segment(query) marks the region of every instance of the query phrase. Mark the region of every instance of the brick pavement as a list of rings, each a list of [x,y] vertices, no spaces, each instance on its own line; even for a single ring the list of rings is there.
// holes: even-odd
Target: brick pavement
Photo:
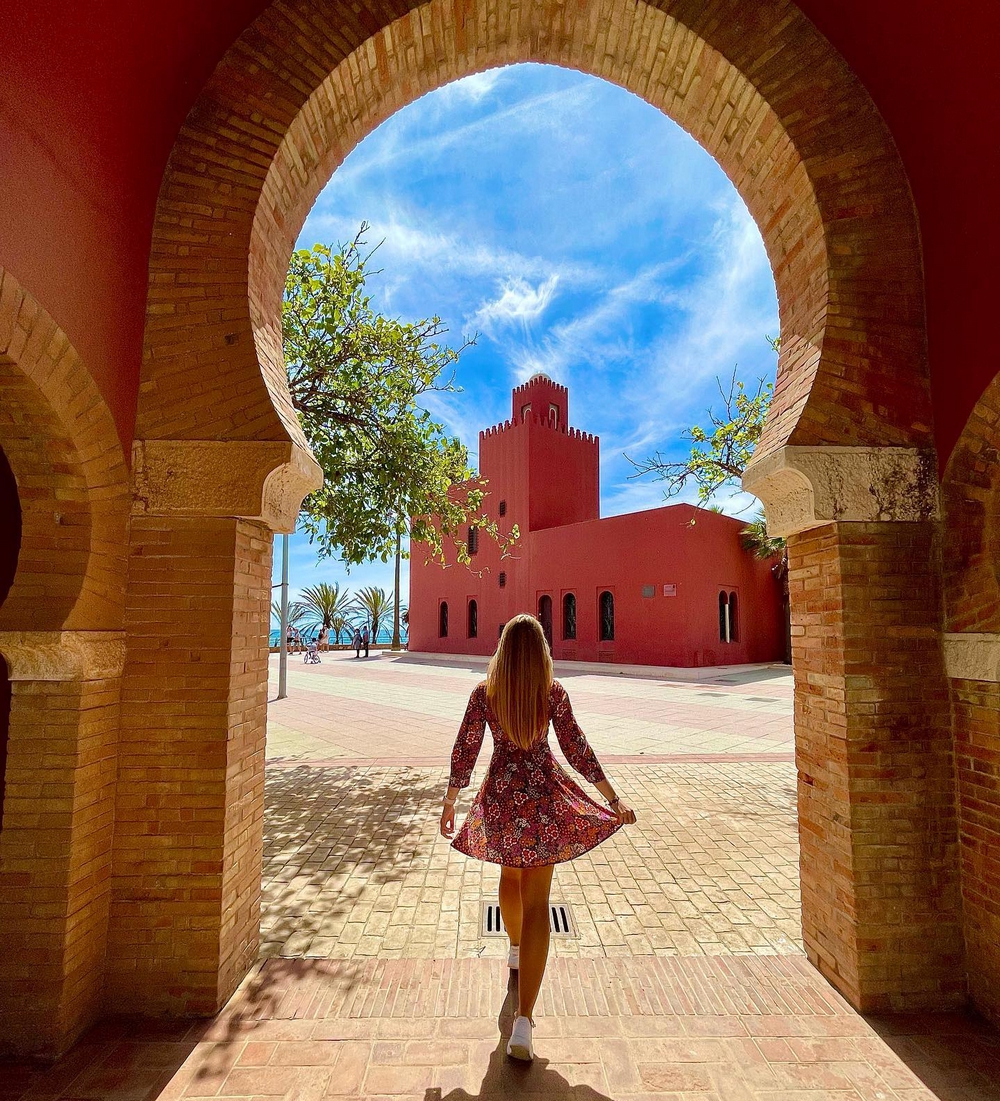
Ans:
[[[269,702],[268,760],[321,762],[341,758],[447,758],[468,695],[484,674],[484,666],[457,659],[447,664],[388,654],[357,661],[348,651],[323,654],[323,665],[305,666],[297,654],[289,657],[289,699]],[[783,667],[763,667],[755,673],[712,671],[704,682],[654,677],[620,677],[577,672],[563,664],[556,671],[569,691],[578,719],[600,755],[765,754],[789,761],[793,746],[791,673]],[[277,657],[271,656],[271,686],[276,687]]]
[[[458,854],[437,832],[439,800],[447,781],[447,760],[469,692],[483,676],[483,666],[468,662],[436,663],[386,655],[366,661],[334,651],[317,667],[290,660],[288,700],[270,703],[261,954],[291,957],[454,958],[503,955],[504,940],[480,936],[481,903],[497,894],[498,869]],[[794,768],[791,762],[791,684],[784,668],[707,673],[703,682],[580,673],[564,665],[559,672],[570,691],[577,716],[613,781],[640,817],[637,824],[556,871],[552,899],[570,904],[579,936],[552,941],[554,957],[800,953]],[[481,780],[490,755],[488,736],[470,788],[460,800],[459,814]]]
[[[588,855],[557,869],[553,896],[573,905],[581,936],[554,942],[537,1009],[535,1064],[522,1067],[503,1056],[517,989],[501,958],[505,941],[478,937],[478,901],[495,893],[496,869],[465,859],[436,834],[436,810],[460,706],[480,671],[417,667],[383,658],[352,671],[327,660],[310,682],[293,670],[293,698],[271,711],[263,911],[264,956],[222,1013],[210,1021],[107,1021],[52,1068],[0,1067],[0,1101],[184,1101],[201,1098],[463,1101],[491,1097],[573,1098],[584,1101],[996,1101],[1000,1096],[1000,1037],[972,1015],[862,1018],[809,966],[798,945],[797,853],[788,687],[782,679],[703,685],[580,677],[569,685],[581,722],[640,821]],[[415,728],[426,758],[413,758]],[[745,748],[763,741],[781,752]],[[643,720],[660,728],[651,742]]]
[[[732,761],[710,763],[609,765],[615,784],[639,815],[637,825],[621,830],[604,845],[556,869],[552,897],[572,906],[580,937],[552,940],[555,956],[676,955],[800,952],[793,766]],[[497,894],[498,868],[458,854],[438,832],[438,809],[448,773],[440,767],[313,767],[270,768],[267,780],[262,931],[264,955],[309,956],[458,957],[504,953],[504,942],[479,935],[480,902]],[[472,781],[477,784],[485,769],[481,763]]]
[[[551,960],[538,1007],[534,1064],[518,1065],[503,1055],[514,1007],[515,986],[501,960],[264,960],[218,1017],[210,1021],[106,1022],[53,1068],[0,1068],[0,1101],[183,1101],[205,1098],[316,1101],[325,1098],[432,1101],[527,1097],[600,1101],[996,1101],[1000,1079],[1000,1037],[971,1015],[863,1019],[800,957],[667,958],[647,956],[621,960]]]

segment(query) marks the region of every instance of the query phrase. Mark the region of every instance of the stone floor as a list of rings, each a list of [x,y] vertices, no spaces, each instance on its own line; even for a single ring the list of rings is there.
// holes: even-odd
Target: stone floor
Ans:
[[[855,1013],[806,961],[799,944],[790,679],[783,668],[709,673],[699,682],[561,671],[581,723],[612,780],[637,811],[639,821],[587,856],[557,869],[552,897],[571,904],[580,935],[555,939],[535,1017],[536,1061],[523,1067],[502,1054],[516,998],[516,979],[504,966],[505,940],[480,936],[479,904],[496,893],[497,871],[456,854],[436,830],[450,747],[468,693],[483,673],[481,666],[382,656],[365,662],[330,654],[319,667],[290,666],[289,699],[270,704],[261,960],[217,1018],[195,1022],[105,1021],[54,1067],[0,1067],[0,1101],[176,1101],[202,1098],[307,1100],[329,1098],[459,1101],[491,1097],[640,1101],[1000,1101],[1000,1036],[972,1015],[866,1019]],[[487,743],[473,785],[488,761]]]

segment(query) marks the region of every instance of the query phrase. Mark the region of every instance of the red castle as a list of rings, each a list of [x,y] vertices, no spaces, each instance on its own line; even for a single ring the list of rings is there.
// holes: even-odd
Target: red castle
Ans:
[[[740,533],[747,522],[683,503],[602,519],[599,511],[599,438],[568,425],[568,390],[541,373],[512,391],[512,418],[480,433],[480,471],[488,481],[487,513],[506,532],[517,523],[521,538],[504,559],[493,540],[468,532],[472,568],[426,561],[426,547],[414,544],[410,568],[409,648],[414,651],[492,655],[502,626],[515,613],[530,611],[540,618],[556,659],[689,667],[783,660],[785,647],[781,589],[772,572],[773,562],[756,561],[741,545]]]

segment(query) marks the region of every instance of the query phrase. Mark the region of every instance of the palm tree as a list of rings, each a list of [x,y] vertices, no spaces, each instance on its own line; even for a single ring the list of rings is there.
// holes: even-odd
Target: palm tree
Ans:
[[[302,623],[305,613],[303,607],[297,602],[290,602],[288,606],[288,627],[296,626]],[[280,629],[281,617],[281,605],[280,601],[272,601],[270,609],[272,619],[277,621]]]
[[[784,559],[786,555],[786,544],[784,539],[770,536],[767,531],[765,518],[763,510],[759,510],[751,522],[741,531],[741,541],[743,548],[752,554],[756,559],[765,560],[780,556]]]
[[[383,588],[370,586],[359,590],[355,601],[355,607],[370,624],[372,645],[376,642],[381,622],[388,615],[392,601],[390,595]]]
[[[352,604],[352,598],[348,589],[342,591],[337,583],[320,583],[303,590],[297,603],[302,609],[302,619],[309,627],[332,629],[335,617],[345,617]]]
[[[350,630],[351,625],[346,616],[342,614],[338,614],[333,617],[331,621],[330,628],[334,635],[337,646],[341,644],[342,635]]]

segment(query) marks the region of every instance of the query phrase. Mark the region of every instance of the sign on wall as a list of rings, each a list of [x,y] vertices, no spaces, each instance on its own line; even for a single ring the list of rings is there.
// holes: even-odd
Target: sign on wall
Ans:
[[[677,597],[677,586],[674,582],[670,584],[663,584],[662,591],[664,597]]]

